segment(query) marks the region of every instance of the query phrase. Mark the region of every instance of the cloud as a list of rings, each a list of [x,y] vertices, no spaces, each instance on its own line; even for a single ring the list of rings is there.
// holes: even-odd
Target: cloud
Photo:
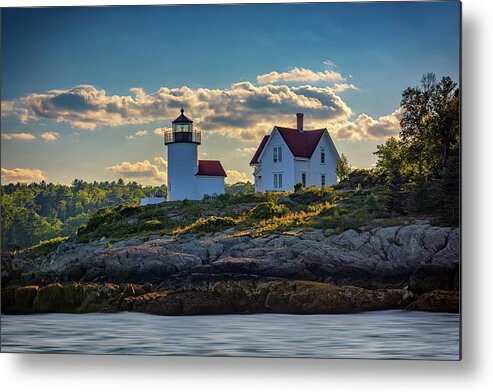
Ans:
[[[329,82],[334,82],[343,81],[346,79],[339,73],[331,70],[319,71],[319,72],[308,69],[295,67],[289,71],[279,73],[274,71],[263,75],[258,75],[256,79],[259,84],[270,84],[282,82],[286,83],[295,82],[310,83],[322,81]]]
[[[168,163],[164,158],[160,157],[154,157],[153,160],[155,164],[156,165],[161,167],[165,169],[167,169],[168,165]]]
[[[245,147],[243,148],[237,148],[236,150],[240,156],[253,156],[257,149],[257,147]]]
[[[399,108],[392,113],[375,119],[366,114],[361,114],[353,121],[344,121],[332,124],[328,128],[331,134],[335,139],[342,140],[381,140],[398,134],[400,130],[400,119],[401,109]]]
[[[1,136],[2,139],[11,140],[31,141],[36,139],[36,136],[30,133],[2,133]]]
[[[164,135],[165,131],[170,130],[172,129],[170,128],[156,128],[151,132],[154,134],[159,136],[164,137]]]
[[[20,182],[23,183],[28,183],[46,181],[45,173],[41,169],[18,168],[11,169],[1,168],[1,178],[3,184]]]
[[[126,137],[127,140],[131,140],[137,138],[135,137],[140,137],[149,135],[149,132],[146,130],[139,130],[141,131],[136,131],[134,134],[127,136]]]
[[[328,59],[327,59],[322,63],[325,65],[330,68],[333,67],[335,67],[335,63]]]
[[[40,135],[40,136],[43,140],[48,141],[54,141],[58,140],[59,134],[60,133],[52,132],[45,132]]]
[[[19,100],[14,110],[21,121],[25,122],[46,119],[68,123],[74,127],[91,130],[99,126],[115,126],[147,123],[159,120],[169,121],[177,116],[182,105],[191,109],[188,115],[194,117],[194,126],[207,132],[221,134],[245,140],[258,140],[264,133],[269,132],[274,124],[288,125],[294,121],[294,112],[305,112],[315,123],[324,124],[328,121],[347,118],[351,113],[351,109],[337,95],[331,87],[322,88],[307,86],[290,87],[286,85],[267,85],[257,86],[249,82],[241,82],[224,89],[190,88],[186,87],[174,88],[161,87],[157,92],[149,93],[140,88],[131,89],[132,96],[107,95],[105,91],[89,85],[81,85],[68,90],[54,90],[39,94],[35,93]],[[158,127],[153,133],[163,132]]]
[[[160,121],[167,124],[179,114],[179,109],[184,106],[188,116],[194,118],[194,127],[202,131],[204,139],[212,133],[246,142],[256,143],[275,126],[295,127],[296,121],[295,112],[305,113],[305,129],[328,128],[334,138],[340,140],[380,140],[399,132],[399,111],[375,119],[364,113],[354,117],[354,113],[339,94],[345,91],[358,89],[355,85],[347,82],[341,74],[332,70],[316,71],[303,68],[294,68],[286,72],[273,72],[257,76],[258,85],[248,82],[240,82],[223,89],[198,88],[194,89],[185,86],[177,88],[160,87],[156,92],[147,92],[141,88],[132,88],[129,95],[108,95],[105,90],[89,85],[82,85],[64,90],[54,90],[44,93],[33,93],[8,105],[7,109],[14,112],[24,122],[46,119],[67,123],[76,128],[92,130],[99,126],[117,126],[133,124],[142,124]],[[170,128],[160,127],[151,131],[144,129],[126,137],[128,140],[153,134],[160,136]],[[31,134],[2,134],[3,139],[31,140],[37,138]],[[237,153],[249,156],[254,152],[254,147],[247,147]],[[328,81],[328,86],[312,86],[311,82]],[[282,83],[301,82],[307,84],[291,86]],[[328,68],[335,65],[327,59],[324,63]]]
[[[160,170],[160,166],[166,168],[167,164],[165,160],[157,156],[153,161],[157,164],[152,164],[149,160],[139,161],[134,163],[124,162],[108,167],[107,170],[117,174],[126,179],[133,180],[145,183],[161,184],[167,181],[167,173]]]
[[[14,113],[15,106],[15,102],[13,101],[2,101],[0,106],[1,108],[1,116],[3,117],[11,114]]]
[[[245,182],[250,181],[251,183],[251,180],[247,175],[245,172],[234,170],[226,170],[227,175],[226,180],[226,182],[233,184],[239,182]]]
[[[338,93],[343,92],[347,90],[358,90],[358,89],[354,84],[342,83],[336,83],[332,88],[332,89],[334,93]]]

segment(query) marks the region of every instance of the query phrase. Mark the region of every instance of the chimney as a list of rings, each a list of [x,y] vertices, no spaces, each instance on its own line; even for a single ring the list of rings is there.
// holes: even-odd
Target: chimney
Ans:
[[[304,114],[302,113],[298,113],[296,114],[297,118],[297,130],[301,132],[303,131],[303,120]]]

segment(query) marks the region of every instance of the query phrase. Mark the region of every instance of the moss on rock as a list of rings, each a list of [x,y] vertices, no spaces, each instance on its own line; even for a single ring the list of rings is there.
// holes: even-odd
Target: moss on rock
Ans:
[[[411,310],[419,311],[436,312],[459,313],[460,309],[460,296],[458,291],[435,290],[421,295],[417,300],[408,305],[406,309]]]

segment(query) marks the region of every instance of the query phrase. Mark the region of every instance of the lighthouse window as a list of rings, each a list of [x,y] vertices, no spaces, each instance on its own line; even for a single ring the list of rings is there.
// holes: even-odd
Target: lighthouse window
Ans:
[[[274,147],[273,150],[273,162],[281,162],[282,160],[282,149],[279,145],[279,147]]]

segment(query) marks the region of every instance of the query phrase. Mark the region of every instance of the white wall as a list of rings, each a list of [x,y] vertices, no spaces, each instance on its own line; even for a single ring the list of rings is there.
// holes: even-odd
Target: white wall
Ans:
[[[295,159],[287,145],[278,132],[274,130],[269,139],[260,158],[260,168],[255,171],[255,192],[261,192],[274,191],[274,173],[283,173],[283,188],[278,190],[293,190],[295,184],[302,181],[302,172],[306,172],[307,176],[306,185],[310,185],[321,186],[321,175],[325,173],[326,179],[326,185],[334,185],[337,183],[336,172],[336,167],[338,154],[333,145],[328,134],[324,134],[310,159]],[[273,162],[273,147],[282,146],[282,162]],[[325,164],[321,164],[321,149],[325,148]],[[261,175],[261,180],[258,179],[258,175]]]
[[[329,136],[324,134],[320,141],[311,158],[308,167],[309,173],[307,181],[307,185],[314,185],[320,188],[321,184],[321,175],[325,173],[326,179],[326,185],[334,185],[337,183],[336,172],[336,167],[338,155],[330,143]],[[321,149],[325,148],[325,164],[321,164]]]
[[[184,200],[182,199],[194,200],[198,199],[196,193],[196,185],[195,176],[198,170],[197,157],[197,144],[193,143],[171,143],[167,145],[168,149],[168,192],[167,201]]]
[[[257,191],[260,192],[290,190],[294,188],[294,157],[289,148],[282,138],[277,130],[274,130],[271,135],[260,157],[260,161],[262,166],[261,173],[262,177],[261,182],[257,187]],[[273,162],[273,147],[282,146],[282,162]],[[274,173],[282,173],[282,189],[274,189]]]
[[[219,195],[224,193],[224,177],[216,176],[195,176],[197,187],[197,198],[202,199],[206,195],[212,196]]]

